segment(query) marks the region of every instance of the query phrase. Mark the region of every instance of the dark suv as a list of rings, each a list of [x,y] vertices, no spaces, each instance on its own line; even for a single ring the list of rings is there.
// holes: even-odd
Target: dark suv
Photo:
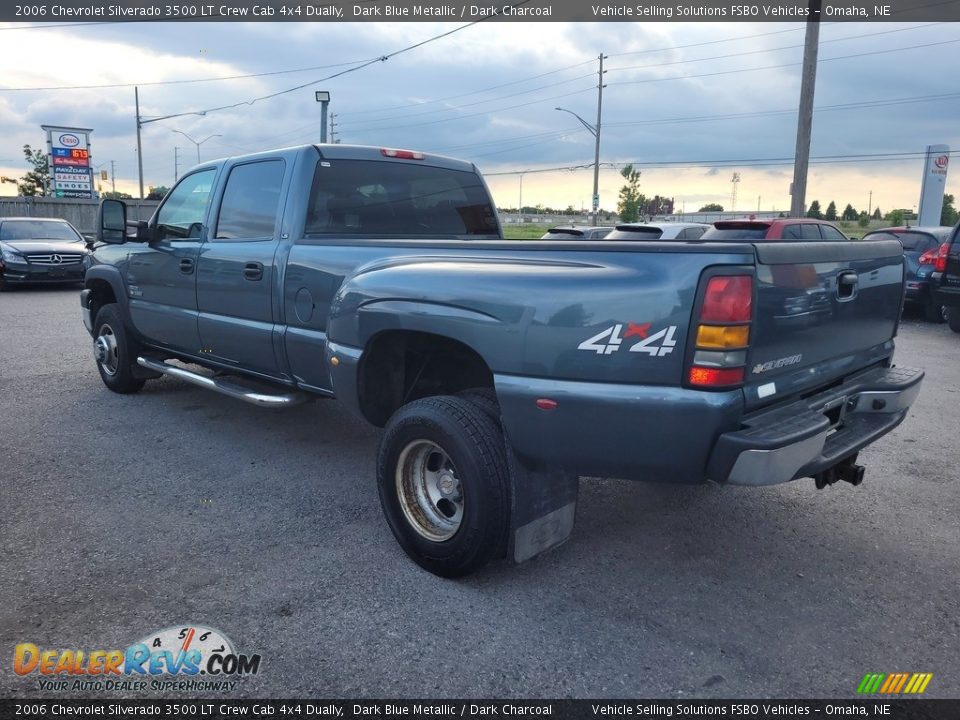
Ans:
[[[960,333],[960,236],[960,222],[954,228],[948,241],[941,246],[936,259],[931,284],[934,289],[934,295],[935,301],[944,306],[948,322],[952,331]]]
[[[901,242],[907,263],[906,270],[906,286],[905,297],[906,301],[921,307],[926,320],[930,322],[944,322],[946,315],[944,306],[933,298],[932,289],[932,279],[941,253],[940,248],[946,244],[951,231],[949,227],[930,226],[932,227],[894,227],[872,231],[864,235],[864,240],[873,240],[896,239]]]

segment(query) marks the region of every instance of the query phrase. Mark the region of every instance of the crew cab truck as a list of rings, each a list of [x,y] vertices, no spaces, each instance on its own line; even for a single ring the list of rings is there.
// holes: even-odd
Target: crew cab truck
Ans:
[[[148,222],[128,223],[123,202],[104,199],[81,304],[101,379],[115,393],[137,392],[147,380],[166,374],[261,406],[282,407],[310,397],[337,397],[347,409],[384,429],[377,462],[378,490],[386,520],[405,553],[427,570],[443,576],[462,576],[500,556],[520,563],[566,540],[573,527],[580,475],[680,483],[723,483],[762,486],[812,476],[820,487],[842,479],[857,485],[864,474],[856,453],[901,423],[919,390],[923,372],[892,365],[904,280],[903,253],[897,241],[860,242],[505,241],[486,183],[472,164],[412,151],[323,144],[285,149],[198,165],[178,181]]]

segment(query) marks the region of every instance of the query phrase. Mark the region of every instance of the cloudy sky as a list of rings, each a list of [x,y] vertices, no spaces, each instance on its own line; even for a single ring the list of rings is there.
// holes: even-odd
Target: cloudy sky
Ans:
[[[176,146],[182,171],[196,162],[198,148],[179,131],[202,143],[202,160],[320,140],[319,108],[313,90],[329,90],[336,135],[342,142],[421,149],[471,160],[487,175],[499,206],[515,206],[522,195],[524,205],[590,207],[594,138],[572,115],[553,109],[559,105],[596,122],[598,55],[606,55],[601,164],[632,163],[642,169],[642,191],[674,197],[688,211],[712,201],[731,208],[732,173],[740,173],[737,208],[788,209],[804,31],[802,23],[479,23],[379,63],[325,81],[329,76],[459,27],[463,24],[403,23],[134,23],[32,28],[0,23],[0,127],[5,141],[0,151],[0,175],[23,175],[22,145],[44,146],[41,124],[91,127],[94,165],[115,161],[117,189],[138,194],[133,84],[139,85],[142,116],[184,115],[143,125],[145,185],[172,185]],[[823,23],[807,200],[888,208],[917,206],[924,146],[941,142],[960,151],[960,93],[954,81],[960,42],[959,24]],[[600,179],[601,206],[613,208],[622,179],[615,167],[602,167]],[[947,192],[960,194],[960,169],[947,179]],[[250,104],[250,100],[308,83],[307,87]],[[202,115],[193,113],[238,102],[238,107]],[[13,184],[1,184],[0,195],[16,194]]]

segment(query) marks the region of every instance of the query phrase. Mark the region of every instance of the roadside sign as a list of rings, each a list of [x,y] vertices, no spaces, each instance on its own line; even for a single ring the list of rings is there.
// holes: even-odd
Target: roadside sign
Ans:
[[[595,194],[592,198],[592,208],[596,211],[599,207],[599,194]]]
[[[47,134],[47,144],[51,174],[50,194],[56,197],[83,198],[90,199],[94,198],[93,173],[91,164],[90,135],[93,129],[42,125]]]

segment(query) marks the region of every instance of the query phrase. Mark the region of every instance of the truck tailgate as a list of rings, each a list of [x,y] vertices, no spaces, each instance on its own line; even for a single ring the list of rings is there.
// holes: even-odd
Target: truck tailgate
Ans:
[[[759,243],[754,245],[757,259],[757,303],[751,348],[746,375],[745,392],[747,407],[752,408],[780,400],[787,396],[821,387],[887,358],[892,352],[903,297],[904,263],[902,246],[896,240],[859,242]]]

